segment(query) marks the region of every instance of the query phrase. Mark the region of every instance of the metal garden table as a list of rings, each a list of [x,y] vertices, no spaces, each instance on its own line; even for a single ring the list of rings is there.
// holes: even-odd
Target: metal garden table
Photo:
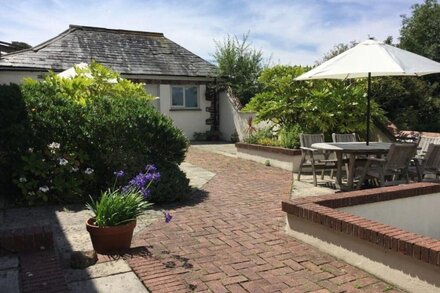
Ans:
[[[311,145],[312,148],[317,149],[323,150],[327,152],[335,152],[337,159],[337,171],[335,184],[338,189],[343,189],[353,190],[353,184],[355,172],[355,167],[356,157],[364,155],[379,155],[387,153],[392,143],[371,142],[367,146],[365,142],[340,142],[338,143],[316,143]],[[342,167],[344,164],[344,154],[348,155],[349,157],[347,180],[347,186],[344,188],[342,181]]]

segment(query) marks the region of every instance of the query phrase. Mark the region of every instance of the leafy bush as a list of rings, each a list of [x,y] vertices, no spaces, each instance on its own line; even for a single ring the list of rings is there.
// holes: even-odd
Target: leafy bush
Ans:
[[[176,164],[164,161],[163,161],[157,165],[159,170],[161,170],[161,180],[156,184],[151,187],[152,192],[151,196],[149,200],[156,203],[162,203],[185,200],[189,198],[190,194],[189,180],[186,175]]]
[[[20,189],[26,202],[32,205],[41,201],[46,202],[50,200],[53,202],[74,201],[83,196],[82,192],[93,182],[93,170],[84,163],[88,158],[81,152],[76,153],[68,152],[63,152],[59,143],[53,142],[43,150],[33,150],[31,147],[26,154],[22,156],[22,168],[14,181]]]
[[[293,79],[311,68],[296,66],[285,66],[279,65],[263,70],[259,80],[263,87],[263,91],[255,96],[244,109],[257,112],[257,120],[261,121],[268,120],[283,129],[292,125],[300,125],[304,132],[322,132],[327,133],[336,132],[345,133],[356,132],[363,134],[365,130],[366,99],[364,95],[366,91],[366,83],[362,81],[315,80],[311,81],[297,81]],[[373,100],[371,104],[372,117],[383,118],[383,112]]]
[[[247,143],[252,144],[258,144],[270,146],[279,146],[280,144],[278,140],[276,135],[273,132],[271,127],[267,127],[256,130],[246,138],[243,140]]]
[[[167,165],[169,176],[178,176],[178,179],[164,176],[158,185],[164,193],[173,190],[187,190],[188,182],[184,180],[184,174],[179,173],[178,164],[183,161],[188,143],[182,132],[174,127],[171,120],[155,110],[149,103],[150,98],[141,85],[122,79],[116,74],[96,63],[92,63],[89,70],[77,70],[78,75],[71,79],[63,79],[52,73],[48,74],[41,82],[26,80],[21,87],[23,96],[22,105],[15,107],[25,112],[17,115],[17,125],[9,125],[9,129],[17,129],[13,140],[1,141],[5,146],[7,160],[11,161],[15,158],[25,155],[27,148],[32,147],[36,153],[43,154],[49,143],[54,142],[60,143],[63,149],[63,154],[84,154],[83,165],[94,169],[95,184],[86,187],[81,185],[82,190],[75,193],[96,195],[112,183],[114,170],[125,169],[128,175],[133,175],[148,162],[160,165]],[[18,165],[11,166],[6,172],[15,172],[17,181],[27,163],[23,161]],[[74,199],[58,192],[48,199],[49,202],[56,201],[70,202]],[[176,196],[165,193],[154,195],[154,200],[160,201],[164,198],[176,198]],[[13,151],[16,145],[24,145],[17,151]],[[177,183],[182,186],[169,186]],[[118,82],[108,82],[114,79]]]
[[[281,129],[279,133],[280,144],[281,146],[286,148],[295,149],[300,147],[299,135],[303,132],[300,126],[300,125],[297,124],[292,126],[287,126]]]
[[[0,187],[2,190],[2,194],[9,195],[17,192],[16,187],[13,183],[13,173],[14,167],[18,161],[20,161],[21,155],[29,148],[28,133],[27,114],[25,102],[24,101],[19,86],[15,84],[9,85],[0,85]]]
[[[222,133],[220,131],[210,130],[209,131],[203,132],[194,132],[193,137],[194,140],[197,141],[217,141],[222,137]]]

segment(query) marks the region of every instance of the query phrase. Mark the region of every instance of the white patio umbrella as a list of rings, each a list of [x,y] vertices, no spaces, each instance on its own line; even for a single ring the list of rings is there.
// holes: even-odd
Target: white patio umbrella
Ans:
[[[68,68],[68,69],[57,74],[59,76],[65,78],[72,78],[76,76],[77,75],[75,67],[81,69],[88,68],[88,64],[86,63],[78,63],[80,64],[76,64],[72,67]],[[86,74],[86,76],[91,78],[92,77],[90,74]]]
[[[78,63],[80,64],[75,64],[73,67],[69,68],[68,69],[57,74],[59,76],[63,78],[72,78],[76,76],[77,75],[76,70],[76,68],[83,69],[85,69],[89,67],[90,66],[86,63]],[[89,72],[85,72],[87,73],[84,73],[85,77],[89,78],[93,78],[93,77]],[[117,83],[117,80],[115,79],[110,79],[106,81],[109,83]]]
[[[367,40],[329,60],[316,67],[295,79],[296,80],[327,79],[336,79],[363,78],[368,77],[367,107],[367,135],[366,144],[369,144],[370,115],[371,82],[371,77],[378,76],[419,76],[436,73],[440,73],[440,63],[436,62],[424,57],[375,40]]]

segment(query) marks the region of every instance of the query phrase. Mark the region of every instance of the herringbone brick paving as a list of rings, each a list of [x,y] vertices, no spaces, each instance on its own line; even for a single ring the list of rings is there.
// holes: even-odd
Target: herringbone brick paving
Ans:
[[[243,160],[237,159],[199,150],[191,149],[187,157],[188,162],[213,172],[217,175],[202,188],[207,192],[206,198],[197,203],[173,210],[174,219],[170,224],[156,223],[139,232],[134,241],[134,245],[146,245],[157,254],[161,254],[162,258],[152,258],[132,257],[128,262],[145,286],[153,292],[360,292],[393,292],[400,291],[361,270],[347,264],[319,251],[311,246],[300,242],[284,234],[285,216],[281,209],[281,199],[290,193],[292,173]]]

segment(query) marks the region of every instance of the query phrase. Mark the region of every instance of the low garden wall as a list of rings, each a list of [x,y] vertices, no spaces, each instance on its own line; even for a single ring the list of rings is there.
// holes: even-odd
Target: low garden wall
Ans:
[[[293,237],[317,247],[321,250],[371,273],[383,279],[411,292],[439,292],[440,286],[440,240],[410,232],[382,223],[345,212],[337,209],[339,208],[399,199],[416,196],[439,193],[440,185],[426,182],[371,189],[286,200],[282,201],[282,210],[286,213],[287,219],[286,232]],[[411,217],[421,215],[407,215]]]
[[[280,147],[276,147],[259,145],[243,143],[236,143],[237,157],[240,158],[253,161],[264,164],[270,163],[271,166],[276,167],[297,173],[301,158],[301,150],[297,149],[289,149]]]

